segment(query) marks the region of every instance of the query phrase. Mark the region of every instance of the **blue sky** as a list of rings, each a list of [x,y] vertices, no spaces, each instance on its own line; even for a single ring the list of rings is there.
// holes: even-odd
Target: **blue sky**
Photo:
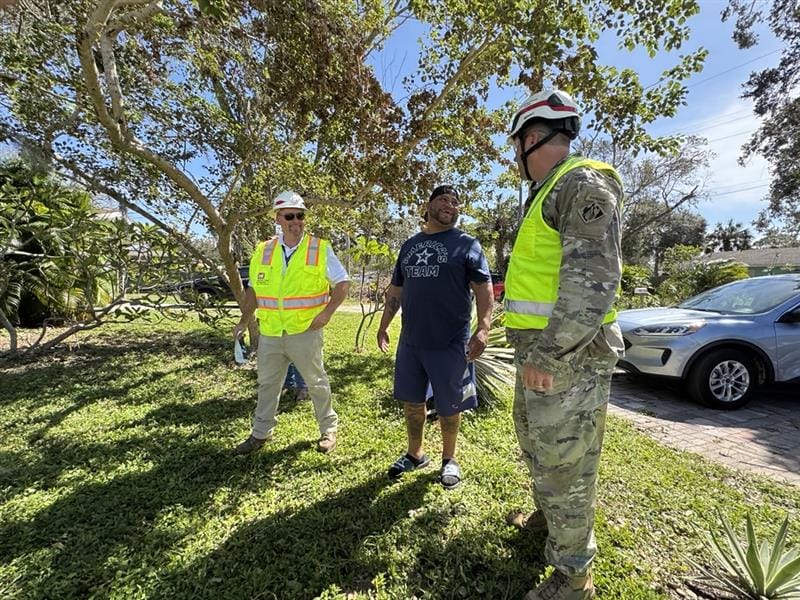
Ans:
[[[749,226],[765,203],[764,198],[768,192],[769,174],[766,162],[760,157],[751,158],[743,168],[737,162],[742,146],[759,125],[752,112],[751,103],[741,98],[741,86],[751,72],[774,64],[779,60],[781,46],[766,30],[761,33],[759,45],[747,50],[739,50],[731,39],[733,22],[722,23],[719,15],[727,4],[726,0],[700,0],[700,13],[689,21],[692,32],[692,38],[678,52],[661,54],[651,59],[642,51],[618,51],[615,39],[602,40],[598,47],[601,62],[623,68],[635,68],[645,86],[656,82],[665,68],[677,63],[677,56],[704,46],[709,52],[703,71],[688,81],[687,105],[681,108],[676,118],[660,120],[649,129],[654,135],[666,135],[675,133],[698,134],[708,139],[708,147],[715,155],[711,162],[706,185],[710,198],[696,207],[708,221],[710,226],[733,219]],[[416,39],[423,31],[417,22],[409,21],[389,41],[384,51],[376,55],[375,66],[377,74],[384,86],[401,96],[401,77],[414,68],[417,61]],[[489,100],[491,105],[496,106],[508,99],[508,92],[494,91]],[[521,101],[528,93],[521,87],[514,96]]]
[[[728,2],[707,0],[701,2],[701,13],[690,22],[693,33],[689,46],[693,48],[701,45],[710,51],[703,71],[688,81],[687,105],[680,110],[677,117],[663,120],[651,129],[652,133],[662,135],[678,132],[698,134],[708,139],[708,146],[716,156],[711,161],[709,178],[706,188],[711,197],[696,208],[712,224],[730,219],[749,225],[765,205],[764,199],[768,193],[769,173],[767,162],[759,156],[752,158],[743,166],[738,165],[741,148],[758,126],[750,101],[741,98],[743,84],[752,72],[776,64],[779,59],[781,46],[767,30],[761,32],[758,45],[747,50],[740,50],[731,39],[732,22],[721,23],[719,14]]]

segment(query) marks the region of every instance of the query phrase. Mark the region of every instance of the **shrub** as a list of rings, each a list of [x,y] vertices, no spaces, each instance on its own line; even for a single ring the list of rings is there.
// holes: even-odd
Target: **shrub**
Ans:
[[[701,571],[700,581],[718,590],[756,600],[786,600],[800,598],[800,549],[786,549],[788,517],[785,518],[776,537],[771,544],[764,541],[759,544],[749,512],[746,519],[746,546],[741,543],[734,530],[718,509],[718,515],[722,525],[724,534],[719,537],[711,527],[706,535],[705,544],[716,566],[715,572],[695,563],[695,567]]]

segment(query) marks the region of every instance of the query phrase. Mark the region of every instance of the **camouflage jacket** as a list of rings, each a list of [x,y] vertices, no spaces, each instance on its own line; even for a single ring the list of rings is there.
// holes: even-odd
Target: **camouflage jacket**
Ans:
[[[542,212],[545,222],[560,233],[562,249],[558,297],[546,328],[540,331],[508,330],[509,341],[517,347],[526,362],[555,375],[564,374],[577,355],[582,355],[601,330],[610,340],[602,345],[615,361],[622,351],[618,326],[601,326],[604,316],[612,306],[621,277],[621,214],[623,191],[616,179],[588,167],[580,167],[569,172],[560,179],[543,202]],[[526,205],[526,209],[545,180],[532,189]]]

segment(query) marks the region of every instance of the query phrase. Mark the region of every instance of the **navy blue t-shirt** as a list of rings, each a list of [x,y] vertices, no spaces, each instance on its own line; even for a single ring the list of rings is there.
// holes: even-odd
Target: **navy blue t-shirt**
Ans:
[[[470,282],[480,283],[490,281],[490,273],[487,261],[478,240],[456,228],[433,234],[419,233],[410,238],[402,245],[392,277],[392,284],[402,288],[402,327],[400,341],[409,345],[426,348],[444,348],[457,341],[465,342],[469,339],[472,301]]]

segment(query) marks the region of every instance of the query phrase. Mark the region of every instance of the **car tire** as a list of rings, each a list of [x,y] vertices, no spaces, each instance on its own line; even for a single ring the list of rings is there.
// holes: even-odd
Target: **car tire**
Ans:
[[[740,350],[732,348],[720,348],[709,352],[700,358],[693,367],[687,380],[687,390],[693,399],[712,408],[727,410],[737,409],[748,403],[758,385],[758,371],[756,361]]]

